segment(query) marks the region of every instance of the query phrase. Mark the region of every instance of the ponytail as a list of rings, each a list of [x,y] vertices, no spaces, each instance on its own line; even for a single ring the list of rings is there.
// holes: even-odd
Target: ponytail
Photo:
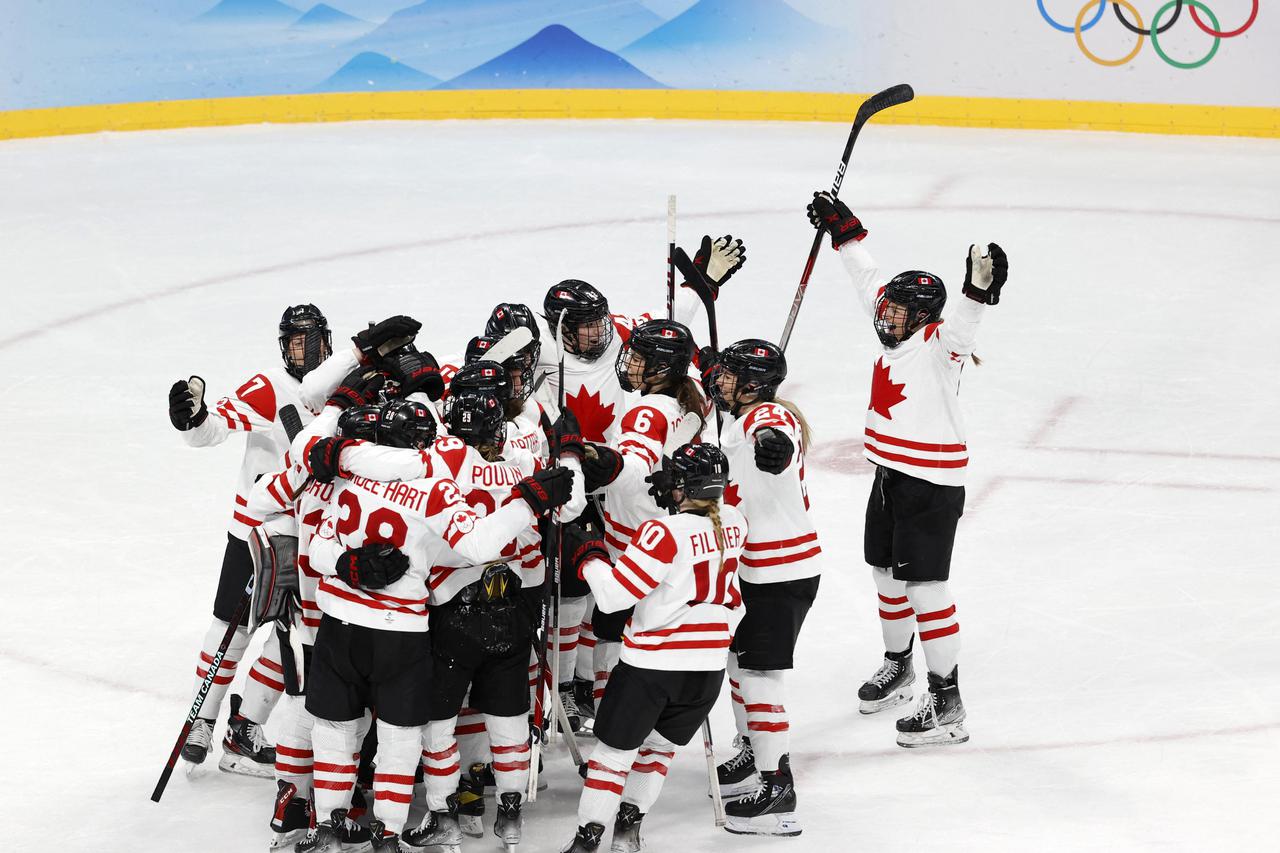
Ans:
[[[707,403],[698,381],[689,376],[685,376],[676,382],[674,389],[674,395],[683,410],[687,413],[695,413],[701,418],[703,428],[706,424]]]
[[[723,568],[724,560],[724,552],[726,548],[726,541],[720,514],[720,501],[703,499],[697,500],[689,499],[687,503],[691,511],[706,515],[713,525],[715,539],[720,555],[717,571]]]
[[[800,425],[802,449],[807,451],[811,446],[813,431],[803,413],[795,403],[782,398],[776,397],[770,401],[761,401],[751,406],[753,408],[763,402],[772,402],[782,407],[794,416]]]

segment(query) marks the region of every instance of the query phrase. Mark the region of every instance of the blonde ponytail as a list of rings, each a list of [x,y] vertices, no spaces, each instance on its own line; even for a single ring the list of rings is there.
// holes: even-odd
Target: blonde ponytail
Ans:
[[[718,500],[701,499],[697,500],[689,499],[687,503],[692,511],[707,515],[713,526],[715,539],[720,556],[717,572],[723,568],[726,545],[726,540],[720,515],[721,504]]]
[[[784,408],[795,417],[800,426],[802,450],[808,450],[811,446],[813,432],[805,416],[795,403],[782,398],[775,397],[774,400],[757,402],[751,405],[749,411],[766,402],[772,402]]]

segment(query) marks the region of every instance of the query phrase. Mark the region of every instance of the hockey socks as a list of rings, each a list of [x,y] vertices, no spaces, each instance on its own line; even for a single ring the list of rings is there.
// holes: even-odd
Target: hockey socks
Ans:
[[[493,759],[492,766],[498,798],[505,793],[523,793],[527,790],[530,768],[529,725],[525,714],[503,717],[484,715],[489,734]]]
[[[373,779],[375,792],[373,814],[383,824],[386,831],[398,834],[403,831],[413,796],[415,772],[422,746],[422,726],[396,726],[377,720],[378,746],[375,771]]]
[[[906,595],[914,612],[923,651],[929,672],[942,676],[948,675],[956,667],[960,649],[959,624],[955,617],[956,610],[947,582],[906,583]]]
[[[915,630],[914,611],[907,595],[907,582],[895,580],[890,569],[877,567],[871,567],[878,594],[880,624],[886,652],[902,652],[908,649]]]
[[[200,710],[200,716],[211,721],[217,718],[227,691],[235,676],[237,666],[247,647],[250,639],[247,629],[239,628],[234,634]],[[192,698],[197,694],[207,675],[207,668],[214,658],[230,623],[214,618],[204,638],[196,669]]]
[[[623,801],[634,805],[641,815],[648,814],[657,800],[667,775],[670,763],[674,757],[676,745],[654,731],[647,737],[638,752],[631,766],[629,775],[624,786]]]
[[[273,725],[277,729],[276,746],[275,778],[280,782],[291,784],[296,788],[296,797],[305,798],[311,794],[314,758],[312,736],[315,719],[305,708],[305,697],[291,696],[285,699]]]
[[[431,721],[425,728],[425,736],[421,754],[428,808],[433,812],[446,810],[448,797],[456,792],[461,773],[461,767],[458,745],[455,739],[455,728],[458,717],[443,720]]]
[[[597,745],[587,765],[587,774],[579,804],[578,817],[580,827],[594,822],[603,826],[612,822],[617,812],[632,765],[636,762],[639,748],[625,750],[612,747],[602,742]]]
[[[745,719],[745,732],[739,732],[750,738],[754,753],[756,768],[761,772],[777,770],[779,759],[789,751],[789,722],[784,703],[784,670],[760,671],[739,668],[730,656],[731,672],[736,669],[736,678],[742,698],[742,712]],[[738,712],[735,702],[735,719]]]
[[[582,622],[579,629],[577,653],[575,663],[574,675],[575,679],[592,680],[594,669],[594,650],[597,644],[597,639],[593,631],[588,610],[588,615]]]
[[[249,671],[249,678],[245,685],[241,713],[251,721],[261,724],[266,722],[285,689],[278,636],[276,631],[272,630],[267,633],[262,652]]]
[[[359,747],[362,739],[358,727],[359,721],[332,721],[316,719],[312,733],[314,756],[314,794],[316,813],[324,820],[336,809],[348,810],[351,806],[352,790],[355,784],[359,763]]]
[[[561,599],[559,612],[560,624],[557,634],[556,650],[558,654],[558,677],[561,683],[571,682],[576,669],[580,626],[591,602],[590,596]]]

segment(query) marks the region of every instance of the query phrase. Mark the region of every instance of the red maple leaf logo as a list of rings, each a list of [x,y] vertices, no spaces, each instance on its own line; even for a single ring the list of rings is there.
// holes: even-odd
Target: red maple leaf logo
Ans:
[[[605,432],[612,424],[615,418],[613,404],[603,405],[599,392],[589,393],[584,385],[576,395],[566,395],[566,404],[578,420],[583,437],[590,441],[603,442]]]
[[[738,486],[736,483],[730,483],[725,489],[723,495],[723,503],[730,506],[739,506],[741,502]]]
[[[894,406],[908,398],[901,392],[905,387],[905,383],[896,383],[892,381],[889,367],[883,363],[883,358],[879,358],[874,366],[870,402],[868,408],[887,419],[893,419],[890,410]]]

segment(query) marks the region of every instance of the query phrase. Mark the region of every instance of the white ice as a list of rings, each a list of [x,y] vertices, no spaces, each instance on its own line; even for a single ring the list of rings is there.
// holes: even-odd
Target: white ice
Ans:
[[[869,126],[855,151],[844,194],[871,231],[866,243],[888,272],[917,266],[941,274],[957,299],[968,243],[995,240],[1008,249],[1012,277],[979,334],[983,367],[966,369],[962,390],[972,453],[967,511],[958,536],[952,582],[962,628],[961,680],[973,740],[948,751],[906,751],[893,745],[893,713],[860,718],[854,692],[881,657],[874,588],[861,556],[861,525],[871,471],[858,455],[874,340],[835,257],[824,248],[791,348],[789,390],[817,428],[809,480],[827,567],[788,688],[803,835],[795,840],[737,838],[712,827],[700,745],[683,750],[644,829],[652,850],[1275,849],[1280,778],[1280,427],[1280,347],[1273,327],[1280,301],[1280,146],[1275,141]],[[98,135],[0,143],[0,422],[3,426],[0,759],[8,789],[3,850],[264,850],[274,783],[206,771],[192,780],[177,772],[161,805],[147,799],[187,709],[197,647],[207,626],[241,446],[188,450],[166,420],[166,390],[175,379],[199,372],[220,395],[278,358],[274,326],[286,303],[312,300],[328,312],[340,341],[365,321],[401,311],[422,319],[429,348],[456,352],[500,299],[539,303],[548,284],[572,275],[601,285],[618,311],[662,310],[666,194],[679,193],[681,243],[728,232],[747,240],[749,263],[722,294],[721,339],[778,335],[812,236],[802,210],[810,192],[828,185],[847,129],[834,124],[498,121],[267,126]],[[579,781],[560,750],[548,757],[552,789],[530,812],[525,850],[554,851],[573,833]],[[712,717],[722,759],[733,735],[727,696]]]

